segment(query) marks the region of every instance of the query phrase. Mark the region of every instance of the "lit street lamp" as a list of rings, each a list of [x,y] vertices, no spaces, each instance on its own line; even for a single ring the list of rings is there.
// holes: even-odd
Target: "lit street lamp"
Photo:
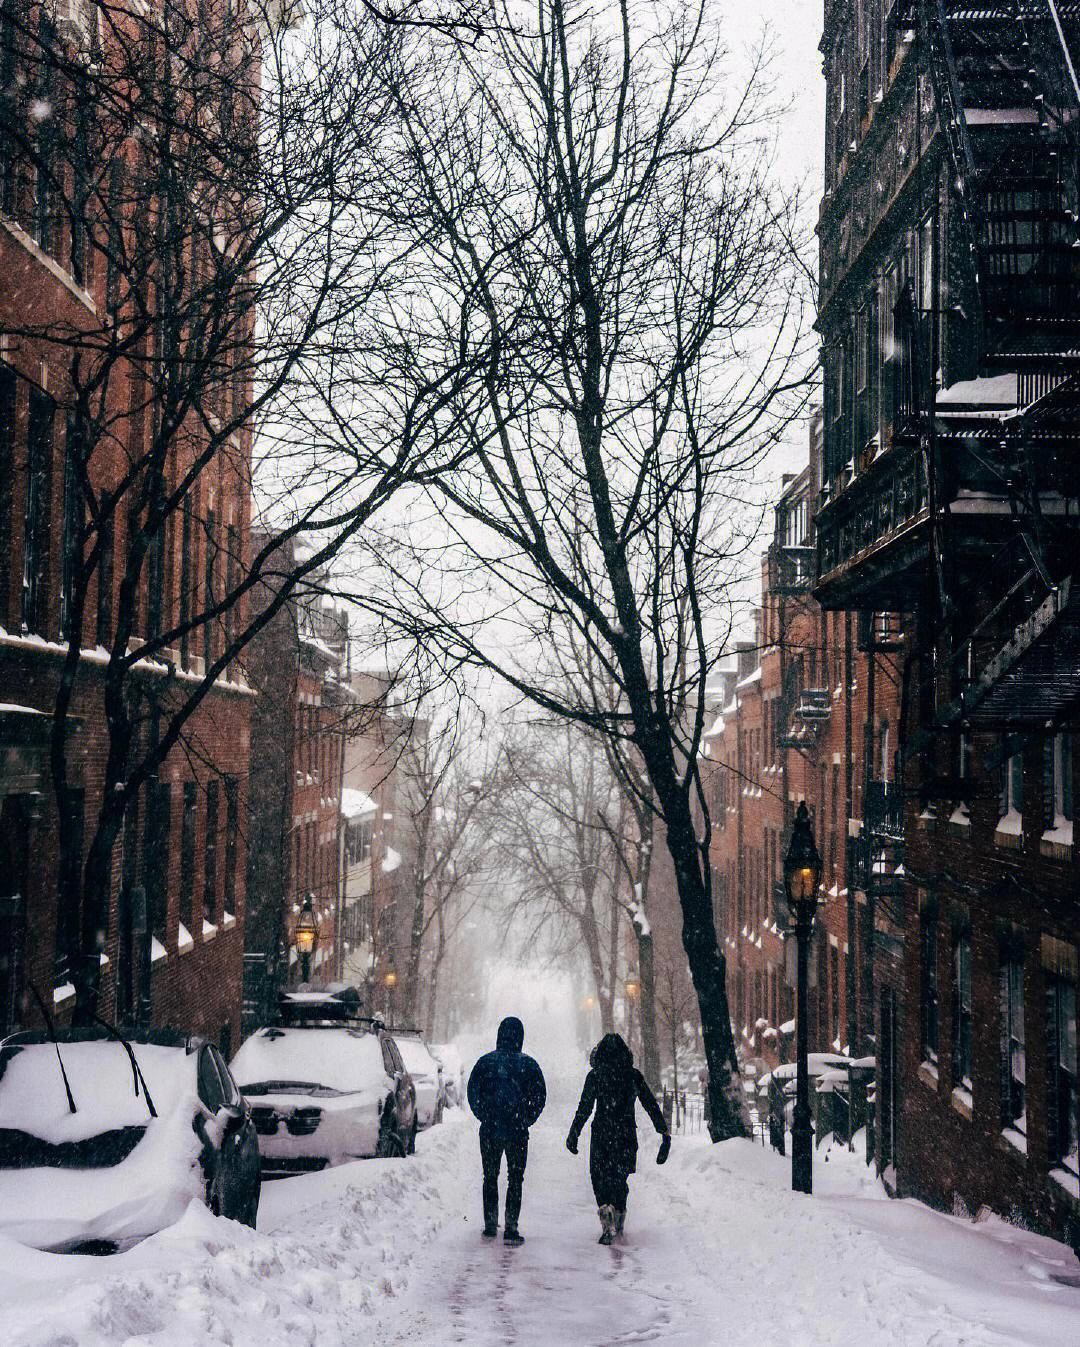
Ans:
[[[297,919],[294,934],[294,943],[301,960],[301,981],[306,983],[310,980],[311,966],[311,959],[317,945],[319,936],[319,929],[313,909],[313,894],[309,892],[305,895],[303,906]]]
[[[788,850],[783,863],[784,881],[788,902],[794,916],[794,928],[797,945],[796,1072],[796,1096],[791,1133],[792,1147],[792,1190],[809,1194],[812,1190],[812,1131],[809,1097],[808,1066],[808,1018],[807,1011],[808,955],[823,864],[816,848],[806,803],[801,801],[796,814]]]
[[[392,967],[384,974],[384,983],[387,990],[387,1019],[388,1023],[392,1028],[394,1021],[394,993],[398,980],[396,970]]]

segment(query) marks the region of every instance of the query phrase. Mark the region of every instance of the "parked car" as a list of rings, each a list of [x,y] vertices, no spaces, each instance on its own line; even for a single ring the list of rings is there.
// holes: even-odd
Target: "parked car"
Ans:
[[[456,1107],[465,1107],[465,1075],[464,1064],[460,1051],[454,1043],[432,1045],[431,1052],[442,1068],[443,1078],[443,1097],[446,1105]]]
[[[64,1030],[54,1037],[35,1031],[15,1033],[0,1041],[0,1233],[42,1250],[107,1254],[119,1251],[177,1221],[194,1199],[217,1214],[255,1226],[260,1190],[258,1143],[249,1112],[221,1055],[211,1043],[169,1031],[132,1031],[117,1039],[104,1029]]]
[[[240,1048],[232,1061],[232,1070],[249,1105],[256,1130],[264,1178],[311,1172],[359,1158],[402,1156],[414,1152],[417,1127],[416,1092],[394,1041],[377,1021],[360,1019],[347,999],[308,992],[282,998],[282,1024],[258,1029]]]
[[[424,1129],[442,1121],[444,1105],[442,1067],[419,1035],[402,1031],[395,1031],[394,1038],[406,1068],[414,1084],[416,1095],[416,1108],[419,1129]]]

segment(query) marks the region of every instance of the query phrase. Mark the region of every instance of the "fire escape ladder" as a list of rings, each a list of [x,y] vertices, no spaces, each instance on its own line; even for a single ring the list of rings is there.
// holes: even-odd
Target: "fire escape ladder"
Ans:
[[[977,173],[961,92],[957,67],[944,0],[921,0],[922,29],[926,39],[927,62],[940,123],[946,137],[963,234],[967,247],[966,259],[974,294],[978,296],[980,232],[970,188]]]

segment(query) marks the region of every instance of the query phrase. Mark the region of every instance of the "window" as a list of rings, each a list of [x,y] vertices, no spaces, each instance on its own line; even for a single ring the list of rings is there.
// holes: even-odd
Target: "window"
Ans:
[[[72,826],[73,832],[58,885],[55,940],[56,980],[58,984],[69,980],[74,970],[74,965],[80,951],[81,941],[80,899],[85,809],[83,791],[71,792]]]
[[[1061,840],[1071,842],[1073,814],[1072,747],[1071,738],[1065,734],[1059,734],[1046,741],[1045,752],[1045,822],[1048,830],[1061,835]]]
[[[216,569],[218,548],[216,518],[213,511],[208,511],[205,522],[204,585],[204,609],[207,614],[211,613],[216,603]],[[207,666],[212,663],[217,654],[219,646],[217,638],[219,623],[218,618],[208,617],[205,626],[204,646]]]
[[[1070,978],[1055,976],[1050,979],[1048,986],[1049,1095],[1048,1099],[1049,1151],[1051,1159],[1076,1174],[1078,1170],[1078,1106],[1077,1055],[1076,983]]]
[[[1000,991],[1001,998],[1003,1083],[1002,1104],[1002,1125],[1026,1135],[1026,1075],[1024,1009],[1024,966],[1022,952],[1016,951],[1002,955]]]
[[[10,548],[10,528],[12,504],[12,485],[14,478],[14,454],[17,381],[14,371],[0,363],[0,555],[8,555]],[[0,623],[7,626],[7,592],[0,595]]]
[[[64,460],[63,509],[60,564],[61,570],[59,623],[61,639],[76,640],[78,635],[72,629],[72,611],[79,567],[82,561],[83,534],[85,517],[82,477],[88,455],[88,438],[85,427],[76,416],[69,415],[66,424],[66,440]]]
[[[99,645],[107,646],[111,643],[112,633],[113,538],[112,521],[103,517],[98,524],[100,554],[98,563],[96,637]]]
[[[197,796],[197,784],[189,780],[183,784],[183,808],[181,832],[180,879],[180,895],[179,920],[190,932],[192,927],[195,857]]]
[[[160,941],[164,940],[167,917],[171,838],[171,798],[169,782],[153,780],[148,782],[145,837],[145,859],[146,891],[153,933]]]
[[[999,802],[1001,814],[997,827],[997,832],[1010,833],[1019,836],[1022,832],[1022,820],[1024,799],[1023,792],[1023,754],[1018,751],[1014,751],[1004,759],[1001,771],[1001,781]]]
[[[193,508],[190,493],[184,496],[182,511],[180,585],[179,602],[180,646],[180,660],[182,668],[187,668],[190,642],[190,634],[186,627],[191,618],[191,593],[193,577],[193,562],[192,558],[193,538]]]
[[[224,781],[226,804],[225,861],[224,890],[225,910],[230,914],[235,914],[236,905],[237,836],[239,825],[239,783],[235,777],[225,776]]]
[[[841,1001],[839,951],[837,946],[829,945],[830,973],[831,1008],[832,1016],[832,1035],[835,1042],[839,1043],[841,1032]]]
[[[220,783],[217,777],[213,777],[207,782],[206,793],[206,808],[203,903],[204,918],[211,923],[216,922],[218,911],[218,839]]]
[[[954,1083],[971,1090],[971,1039],[972,1017],[971,984],[971,953],[970,932],[960,930],[955,937],[953,956],[953,1061]]]
[[[939,1048],[939,1002],[937,915],[935,907],[924,908],[921,917],[920,945],[921,973],[921,1042],[922,1058],[932,1063],[937,1063]]]
[[[26,488],[24,508],[23,543],[22,623],[25,631],[44,635],[47,617],[49,517],[49,486],[52,451],[54,404],[48,396],[36,389],[30,391],[27,439]]]

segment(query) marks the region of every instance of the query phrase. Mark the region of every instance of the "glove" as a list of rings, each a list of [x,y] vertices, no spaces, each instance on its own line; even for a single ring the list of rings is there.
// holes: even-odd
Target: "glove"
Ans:
[[[576,1155],[578,1152],[578,1138],[571,1133],[567,1136],[565,1144],[568,1151],[572,1154]]]
[[[671,1143],[671,1137],[669,1133],[662,1134],[659,1150],[657,1157],[657,1164],[661,1165],[665,1163],[669,1156]]]

